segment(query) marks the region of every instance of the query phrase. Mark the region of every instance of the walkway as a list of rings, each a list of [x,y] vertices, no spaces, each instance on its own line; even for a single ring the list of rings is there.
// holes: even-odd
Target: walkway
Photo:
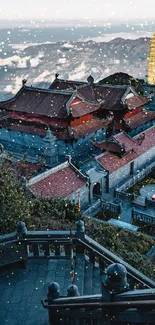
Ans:
[[[144,186],[140,189],[140,193],[143,198],[147,198],[146,197],[149,199],[153,199],[152,198],[153,193],[155,196],[155,184],[150,184],[145,186]]]
[[[132,219],[131,214],[132,208],[133,206],[129,203],[122,201],[121,200],[122,206],[121,214],[119,216],[119,220],[124,222],[132,224],[130,223],[132,223]]]
[[[54,281],[59,283],[61,295],[67,295],[67,289],[71,282],[71,277],[70,272],[71,268],[71,264],[70,260],[57,259],[51,260],[40,258],[32,258],[28,260],[26,270],[16,266],[11,266],[7,269],[0,270],[0,325],[48,325],[48,312],[42,307],[41,300],[47,298],[48,285]],[[94,294],[101,293],[101,281],[99,269],[83,259],[83,257],[79,257],[76,262],[75,275],[75,283],[79,289],[80,295],[87,294]]]

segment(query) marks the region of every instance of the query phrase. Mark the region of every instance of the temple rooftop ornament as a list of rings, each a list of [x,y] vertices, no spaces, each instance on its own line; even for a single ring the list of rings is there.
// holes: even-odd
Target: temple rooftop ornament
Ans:
[[[94,78],[90,75],[87,79],[88,82],[91,86],[94,82]]]

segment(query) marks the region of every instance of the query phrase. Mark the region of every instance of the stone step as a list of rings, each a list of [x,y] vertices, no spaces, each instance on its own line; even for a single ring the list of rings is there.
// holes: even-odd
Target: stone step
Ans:
[[[92,294],[93,278],[93,264],[89,263],[91,262],[85,261],[85,266],[84,281],[84,295],[90,295]]]
[[[75,265],[75,269],[74,284],[77,285],[80,295],[86,295],[97,294],[101,293],[101,279],[100,272],[99,268],[98,268],[89,262],[82,254],[78,254],[78,256],[76,256]],[[59,283],[61,295],[66,296],[67,294],[67,289],[72,283],[71,279],[72,275],[70,274],[71,270],[71,261],[70,259],[68,260],[50,260],[48,264],[46,279],[46,292],[47,292],[49,284],[54,281]]]
[[[101,289],[102,277],[101,277],[99,268],[98,268],[94,266],[93,267],[93,272],[92,287],[92,294],[99,294],[103,291]]]
[[[85,259],[83,255],[84,254],[78,254],[76,258],[75,265],[75,275],[74,284],[77,285],[77,286],[79,290],[80,295],[83,295],[84,293],[84,281],[85,265]]]
[[[144,207],[146,207],[145,198],[141,196],[138,196],[133,202],[132,204],[135,206]]]

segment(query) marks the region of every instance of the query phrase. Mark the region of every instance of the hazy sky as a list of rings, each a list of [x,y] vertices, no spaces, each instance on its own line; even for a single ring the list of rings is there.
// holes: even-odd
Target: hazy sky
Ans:
[[[40,20],[49,19],[85,19],[92,20],[90,19],[101,20],[119,20],[117,19],[125,20],[138,19],[145,20],[150,19],[154,20],[155,12],[155,0],[91,0],[5,0],[1,1],[0,8],[0,19],[15,19],[36,18]]]

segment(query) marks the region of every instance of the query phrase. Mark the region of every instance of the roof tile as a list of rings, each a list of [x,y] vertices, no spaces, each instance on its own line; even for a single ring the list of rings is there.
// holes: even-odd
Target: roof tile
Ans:
[[[69,166],[62,168],[62,169],[55,172],[35,183],[30,186],[30,189],[35,195],[44,197],[48,198],[67,197],[73,193],[74,192],[78,190],[86,184],[86,180],[83,179],[82,176]]]
[[[128,150],[132,150],[129,153],[122,157],[121,158],[114,154],[107,152],[104,154],[97,157],[97,159],[101,164],[104,168],[110,172],[110,174],[125,166],[136,158],[140,156],[153,147],[155,147],[155,127],[153,127],[144,132],[145,136],[144,140],[139,142],[138,140],[138,136],[130,139],[129,136],[124,133],[121,133],[116,136],[116,139],[121,142],[122,140]]]
[[[8,101],[2,106],[7,110],[8,110],[19,112],[23,112],[31,114],[35,114],[39,115],[52,117],[57,118],[63,118],[67,117],[66,103],[67,103],[71,96],[71,94],[61,93],[57,93],[44,90],[40,90],[33,88],[29,87],[25,87],[21,89],[21,90],[14,98],[14,99]]]
[[[97,119],[93,119],[90,121],[86,121],[88,122],[79,125],[72,128],[74,133],[74,137],[77,139],[84,137],[101,129],[106,127],[110,122],[108,121],[102,121]]]

